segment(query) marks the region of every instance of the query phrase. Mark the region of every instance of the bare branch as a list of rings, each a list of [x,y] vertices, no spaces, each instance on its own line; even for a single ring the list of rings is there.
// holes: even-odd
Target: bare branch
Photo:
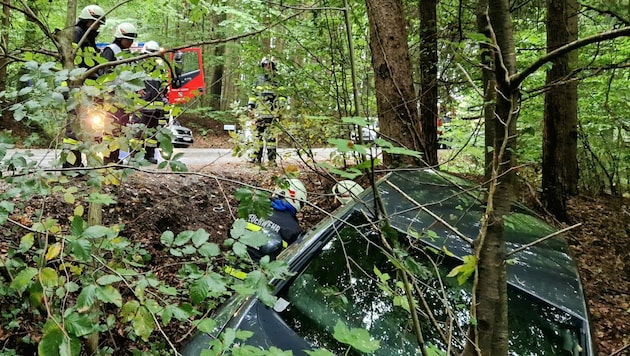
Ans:
[[[592,11],[594,11],[600,14],[605,15],[611,16],[621,22],[625,25],[630,25],[630,20],[629,20],[621,15],[609,9],[601,9],[591,5],[582,2],[581,1],[580,6]]]
[[[538,239],[528,244],[522,246],[506,254],[506,259],[511,256],[518,253],[523,251],[529,248],[561,234],[565,232],[573,229],[578,227],[582,225],[582,223],[579,223],[563,229]]]
[[[605,41],[620,37],[630,36],[630,26],[619,29],[610,31],[587,37],[583,39],[572,42],[558,48],[542,56],[530,66],[526,68],[521,72],[513,75],[509,78],[513,88],[519,87],[524,80],[530,75],[536,71],[545,64],[553,60],[558,57],[571,51],[591,44]]]

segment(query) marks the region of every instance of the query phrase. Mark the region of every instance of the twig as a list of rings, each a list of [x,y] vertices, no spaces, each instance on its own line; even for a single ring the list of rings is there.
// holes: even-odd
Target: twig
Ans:
[[[579,223],[563,229],[555,232],[551,234],[538,239],[530,243],[520,247],[507,254],[506,253],[506,258],[529,248],[533,246],[549,239],[568,231],[578,227],[582,225],[582,223]]]

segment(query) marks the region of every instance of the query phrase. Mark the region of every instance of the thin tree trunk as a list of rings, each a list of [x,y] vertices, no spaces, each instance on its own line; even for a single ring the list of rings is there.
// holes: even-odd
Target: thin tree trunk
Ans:
[[[546,83],[548,87],[545,97],[545,106],[543,127],[542,196],[545,207],[560,220],[566,220],[566,202],[569,195],[574,195],[578,193],[577,130],[577,80],[570,77],[572,64],[577,60],[577,50],[554,58],[552,62],[552,68],[547,71]],[[578,27],[577,22],[578,5],[576,0],[547,0],[547,53],[551,52],[561,46],[576,40]]]
[[[370,46],[372,57],[372,64],[375,75],[375,87],[381,136],[391,141],[395,145],[404,147],[411,150],[426,152],[421,139],[421,126],[418,119],[418,113],[413,85],[411,63],[408,50],[406,24],[402,10],[402,4],[400,0],[366,0],[370,29]],[[425,165],[422,160],[409,156],[384,154],[383,160],[386,166],[397,167],[408,165],[416,166]]]
[[[437,38],[437,0],[420,0],[420,45],[421,49],[420,54],[420,71],[421,75],[420,82],[420,113],[424,146],[426,149],[426,161],[429,166],[438,166],[437,150],[438,146],[437,139],[437,121],[439,113],[438,108],[438,61]]]
[[[7,78],[7,67],[9,63],[9,57],[2,57],[0,60],[0,92],[6,90]],[[9,126],[9,120],[13,120],[9,110],[2,110],[0,113],[0,130]],[[3,29],[9,28],[10,24],[10,9],[7,5],[3,5],[2,8],[3,11],[2,26]],[[0,41],[4,44],[5,48],[9,48],[9,31],[3,31],[0,37]],[[0,107],[8,107],[9,105],[4,98],[0,100]]]
[[[485,125],[494,131],[493,150],[486,155],[492,159],[486,162],[487,169],[486,176],[490,178],[488,186],[487,207],[479,237],[475,242],[475,254],[477,258],[477,267],[474,277],[474,296],[471,314],[477,322],[469,325],[468,338],[463,355],[508,355],[507,292],[506,271],[505,267],[504,226],[503,217],[509,213],[514,196],[515,175],[512,169],[514,165],[512,152],[516,146],[516,124],[519,95],[517,87],[512,86],[509,77],[516,72],[515,49],[511,16],[508,0],[489,0],[485,8],[480,8],[479,15],[487,14],[487,21],[490,25],[489,32],[497,50],[493,61],[496,83],[495,87],[486,87],[486,90],[497,90],[493,115],[485,115],[490,121]],[[483,24],[484,20],[480,19],[478,24]],[[489,105],[486,110],[493,107]]]

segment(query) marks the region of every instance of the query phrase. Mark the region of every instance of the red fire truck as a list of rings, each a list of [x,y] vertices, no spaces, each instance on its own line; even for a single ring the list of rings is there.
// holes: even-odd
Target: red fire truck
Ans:
[[[168,99],[169,103],[174,104],[184,104],[196,97],[203,94],[205,90],[205,83],[201,48],[197,47],[189,47],[168,54],[168,59],[170,63]],[[134,43],[129,52],[141,52],[144,43]],[[98,43],[97,47],[102,50],[108,44],[104,43]]]
[[[170,60],[174,73],[170,73],[171,77],[169,83],[168,99],[170,104],[180,104],[188,102],[195,97],[203,94],[205,89],[205,84],[201,48],[197,47],[190,47],[178,51],[174,53],[170,53]]]

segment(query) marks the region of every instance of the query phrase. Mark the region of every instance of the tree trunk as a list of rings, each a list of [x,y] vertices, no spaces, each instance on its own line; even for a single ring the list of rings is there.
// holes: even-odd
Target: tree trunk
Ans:
[[[225,44],[218,44],[214,50],[214,57],[221,60],[212,67],[210,82],[210,88],[209,92],[210,96],[210,106],[217,111],[226,109],[221,102],[222,95],[224,68],[223,62],[224,64]],[[222,14],[213,16],[213,27],[218,28],[219,24],[226,19],[226,14]],[[223,37],[223,34],[219,35]]]
[[[5,90],[7,82],[7,67],[9,63],[9,57],[2,57],[0,60],[0,92]],[[0,129],[3,129],[9,127],[9,120],[13,120],[9,110],[0,110]],[[2,28],[6,29],[10,27],[10,9],[8,5],[3,5],[2,8],[3,12],[2,23]],[[9,32],[4,30],[0,36],[0,40],[6,47],[4,48],[9,48]],[[0,107],[8,107],[9,105],[3,97],[0,101]]]
[[[488,149],[493,146],[496,135],[493,123],[495,110],[496,94],[496,78],[494,70],[494,60],[496,56],[495,48],[487,43],[480,43],[480,58],[482,69],[484,104],[483,112],[484,122],[484,157],[486,164],[485,171],[485,181],[490,181],[492,171],[487,164],[493,161],[493,150]],[[492,33],[487,12],[488,0],[481,0],[476,10],[477,24],[478,31],[483,34],[488,38],[492,38]]]
[[[439,113],[438,108],[438,65],[437,34],[437,0],[420,0],[420,45],[421,49],[420,54],[420,71],[421,75],[420,82],[420,114],[424,146],[426,149],[426,161],[429,166],[438,166],[437,150],[438,146],[437,139],[437,121]]]
[[[496,83],[495,87],[486,87],[486,90],[497,90],[494,111],[492,117],[486,126],[491,126],[495,134],[492,144],[491,161],[486,162],[487,169],[486,176],[491,178],[488,185],[487,206],[479,236],[475,242],[475,254],[477,258],[477,268],[474,275],[473,304],[471,308],[471,314],[477,322],[469,325],[467,341],[463,355],[508,355],[507,295],[503,217],[510,213],[510,205],[514,198],[515,175],[513,169],[513,151],[516,147],[515,135],[519,95],[517,86],[513,86],[508,77],[516,72],[516,61],[512,22],[508,0],[489,0],[485,9],[481,7],[480,16],[486,13],[493,41],[497,50],[493,61]],[[486,110],[493,107],[489,105]]]
[[[421,126],[418,119],[417,103],[413,86],[413,78],[407,40],[406,24],[402,10],[402,4],[400,0],[366,0],[370,30],[370,46],[372,58],[372,64],[375,75],[375,86],[381,137],[392,142],[395,146],[401,146],[411,150],[426,152],[421,139]],[[391,167],[399,167],[408,165],[417,166],[427,165],[422,160],[409,156],[384,154],[383,160],[385,165]]]
[[[577,50],[554,58],[552,62],[552,68],[547,71],[546,83],[548,87],[545,97],[543,132],[542,187],[542,197],[545,207],[560,220],[566,221],[566,202],[568,195],[576,195],[578,190],[577,133],[577,80],[571,77],[571,68],[577,59]],[[578,27],[577,20],[578,5],[576,0],[547,0],[547,52],[551,52],[561,46],[576,40]]]

